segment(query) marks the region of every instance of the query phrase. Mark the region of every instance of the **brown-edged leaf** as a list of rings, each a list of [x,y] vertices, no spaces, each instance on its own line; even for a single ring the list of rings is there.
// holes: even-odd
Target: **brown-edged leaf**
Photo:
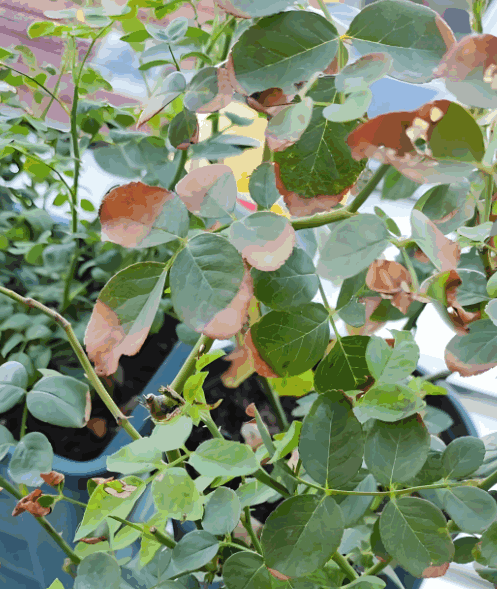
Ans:
[[[437,100],[426,104],[416,110],[387,113],[376,117],[359,126],[349,134],[347,141],[354,159],[373,158],[383,163],[390,164],[406,177],[418,183],[449,183],[465,178],[473,167],[468,163],[469,155],[475,160],[480,158],[481,136],[475,128],[476,122],[461,106],[446,100]],[[444,120],[450,111],[452,133],[456,133],[457,121],[461,122],[459,129],[470,128],[471,134],[467,142],[465,133],[454,138],[450,135],[450,141],[444,141],[449,132]],[[440,137],[437,128],[443,121],[444,137]],[[448,156],[461,161],[443,162]]]
[[[262,271],[274,271],[280,268],[292,253],[296,239],[295,230],[286,218],[270,212],[257,212],[242,219],[232,224],[229,230],[229,239],[250,265]]]
[[[99,210],[99,217],[102,229],[102,241],[110,241],[125,247],[136,248],[146,248],[162,244],[187,235],[189,224],[188,213],[182,201],[172,192],[160,187],[154,187],[138,182],[133,182],[113,189],[105,195]]]
[[[295,96],[294,94],[286,94],[279,88],[271,88],[261,92],[257,92],[251,95],[246,98],[247,105],[259,112],[274,116],[278,114],[291,104]]]
[[[203,329],[199,329],[203,334],[213,339],[228,339],[232,337],[241,330],[247,319],[250,305],[253,295],[253,280],[249,269],[246,268],[244,276],[238,292],[229,305],[224,309],[217,313],[214,317]]]
[[[235,178],[231,168],[223,164],[213,164],[192,170],[177,184],[175,190],[189,211],[194,214],[211,219],[223,217],[234,209],[237,196],[237,187]]]
[[[293,105],[287,106],[270,120],[266,128],[265,133],[266,140],[269,147],[272,151],[283,151],[300,139],[311,119],[313,104],[312,98],[306,97],[300,103]]]
[[[114,488],[109,486],[104,486],[104,491],[114,497],[125,499],[129,497],[137,488],[136,486],[125,483],[120,481],[122,486],[120,490]]]
[[[445,237],[438,227],[422,213],[417,210],[413,210],[411,214],[412,238],[427,256],[435,267],[442,272],[456,269],[460,259],[461,251],[459,244]]]
[[[91,545],[100,543],[108,540],[109,539],[105,536],[101,536],[97,537],[89,537],[80,539],[79,542],[82,542]]]
[[[51,512],[51,507],[44,507],[38,503],[38,499],[42,496],[42,492],[40,489],[36,489],[28,495],[19,500],[14,509],[12,513],[14,517],[19,515],[26,511],[27,511],[36,517],[41,517],[47,515]]]
[[[453,81],[462,81],[476,68],[482,67],[483,73],[483,79],[493,90],[497,89],[497,37],[490,34],[473,34],[465,36],[453,44],[443,58],[440,64],[433,72],[436,77],[443,77]]]
[[[392,305],[405,314],[411,304],[414,300],[414,296],[410,288],[412,281],[410,274],[406,268],[399,263],[385,260],[375,260],[369,267],[366,277],[366,284],[371,290],[381,293],[383,297],[391,299]]]
[[[445,575],[451,563],[447,562],[443,564],[435,566],[436,565],[430,566],[423,571],[422,578],[433,578],[440,577]]]
[[[49,486],[56,487],[65,480],[65,476],[63,474],[56,471],[52,471],[48,473],[41,473],[40,476]]]
[[[141,262],[130,266],[114,275],[100,292],[85,333],[84,342],[88,356],[94,363],[97,374],[107,376],[116,372],[121,355],[136,355],[146,339],[155,316],[163,293],[166,276],[163,264],[152,262]]]
[[[347,326],[347,332],[351,335],[372,335],[382,327],[385,325],[385,322],[372,321],[371,317],[382,302],[382,298],[378,297],[369,297],[362,297],[357,300],[365,306],[365,313],[366,317],[364,325],[360,327]]]
[[[184,106],[191,111],[202,114],[216,112],[230,104],[233,94],[233,89],[231,85],[227,69],[223,67],[216,68],[212,67],[206,67],[199,71],[193,78],[189,84],[184,97]]]

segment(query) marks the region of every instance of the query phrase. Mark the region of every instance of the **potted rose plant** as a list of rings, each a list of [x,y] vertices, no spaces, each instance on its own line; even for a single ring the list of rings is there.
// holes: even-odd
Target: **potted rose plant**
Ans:
[[[457,41],[447,23],[432,9],[404,0],[379,0],[359,11],[346,28],[322,0],[319,11],[285,0],[271,3],[217,0],[217,17],[203,29],[180,15],[165,26],[141,22],[141,7],[161,18],[183,4],[152,2],[65,11],[30,27],[30,35],[87,36],[91,46],[114,24],[140,56],[140,70],[176,68],[160,80],[138,122],[151,146],[164,145],[164,176],[149,174],[150,154],[138,156],[131,138],[121,129],[102,136],[86,127],[88,137],[78,135],[76,115],[71,117],[72,152],[62,162],[78,178],[79,150],[97,140],[101,162],[127,150],[145,174],[104,194],[99,211],[100,238],[134,253],[165,245],[168,251],[161,260],[140,259],[117,271],[101,289],[85,328],[83,348],[64,312],[2,285],[1,294],[48,317],[64,331],[89,383],[50,372],[32,384],[21,361],[2,365],[2,388],[43,412],[43,394],[64,402],[84,420],[90,386],[133,440],[107,458],[107,468],[118,477],[89,479],[87,503],[74,538],[62,538],[47,520],[64,502],[63,478],[53,468],[50,442],[39,432],[28,432],[16,443],[6,434],[2,447],[15,446],[0,485],[18,500],[13,515],[29,511],[65,552],[74,587],[204,587],[214,583],[232,589],[385,587],[384,571],[400,586],[391,566],[396,563],[415,578],[442,577],[452,563],[474,563],[480,577],[495,583],[497,506],[490,490],[497,480],[494,438],[460,437],[446,445],[435,436],[425,397],[442,392],[428,378],[414,374],[420,353],[412,332],[424,305],[434,304],[456,333],[444,352],[448,368],[468,377],[497,366],[493,344],[497,336],[494,186],[496,38],[481,31],[482,5],[475,2],[470,11],[475,34]],[[143,345],[165,292],[170,299],[173,312],[196,342],[176,376],[144,399],[156,428],[144,437],[112,399],[101,380],[116,373],[121,356],[134,356]],[[281,420],[282,432],[272,435],[255,403],[246,408],[262,445],[255,451],[250,444],[226,439],[211,415],[218,407],[204,392],[208,366],[223,353],[209,351],[215,339],[236,341],[222,382],[233,387],[256,373]],[[240,197],[231,168],[218,161],[255,144],[227,134],[218,112],[236,98],[267,118],[263,161],[250,176],[249,195]],[[392,112],[368,119],[372,83],[387,76],[415,85],[440,77],[452,97],[431,101],[412,111]],[[406,181],[435,184],[411,210],[411,235],[405,236],[379,206],[372,215],[360,209],[383,179],[383,189],[394,190]],[[279,396],[311,393],[304,419],[289,423]],[[34,151],[13,129],[2,144],[2,155],[33,158]],[[254,530],[250,509],[262,498],[279,500],[258,534]],[[130,511],[147,492],[156,510],[147,521],[131,521]],[[307,242],[317,228],[325,228],[315,240],[315,259],[297,246],[298,232],[307,231]],[[405,327],[386,338],[373,334],[384,324],[405,317]],[[341,283],[338,301],[330,306],[321,279]],[[166,527],[170,518],[196,527],[178,539]],[[211,437],[193,448],[187,445],[193,429],[205,425]],[[4,51],[5,82],[16,84],[12,53]],[[213,136],[199,141],[199,116],[208,113]],[[75,68],[72,114],[78,113],[78,84],[87,78]],[[116,552],[138,538],[141,550],[130,559]],[[58,97],[37,74],[27,78],[55,101]],[[384,252],[392,244],[400,255],[386,260]],[[243,540],[234,532],[239,523],[247,530]],[[68,586],[66,579],[52,582],[51,589]],[[79,203],[67,184],[74,212]],[[40,477],[56,491],[41,490]],[[287,215],[270,210],[278,202]],[[81,239],[75,222],[72,239]],[[74,551],[68,540],[84,544]],[[193,71],[182,63],[195,59]]]

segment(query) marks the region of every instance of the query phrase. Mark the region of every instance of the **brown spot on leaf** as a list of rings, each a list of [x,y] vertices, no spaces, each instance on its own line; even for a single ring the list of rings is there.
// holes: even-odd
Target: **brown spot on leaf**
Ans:
[[[233,90],[243,96],[247,96],[248,95],[244,88],[237,81],[234,67],[234,63],[232,54],[231,52],[225,66],[228,73],[228,78]]]
[[[121,481],[122,486],[121,490],[115,489],[109,485],[104,488],[105,492],[115,497],[123,499],[127,498],[135,491],[137,487],[132,485],[127,484]]]
[[[433,72],[436,77],[443,77],[453,81],[463,81],[475,68],[482,67],[484,73],[490,73],[490,68],[497,63],[497,37],[489,34],[481,34],[477,35],[468,35],[462,38],[451,46],[449,50],[444,56],[440,64]]]
[[[30,513],[36,517],[41,517],[47,515],[51,512],[51,508],[42,506],[38,503],[38,499],[43,495],[41,489],[36,489],[28,495],[22,498],[16,505],[12,513],[14,517],[19,515],[26,511]]]
[[[65,480],[65,476],[57,471],[52,471],[48,473],[41,473],[40,476],[48,486],[56,487]]]
[[[102,418],[93,418],[88,421],[87,426],[97,437],[102,438],[106,435],[107,431],[107,421]]]
[[[91,545],[103,542],[108,540],[109,539],[105,536],[101,536],[99,537],[95,537],[83,538],[78,541]]]
[[[243,279],[238,292],[227,308],[217,313],[214,317],[203,329],[199,329],[203,334],[213,339],[228,339],[232,337],[241,330],[247,320],[249,308],[253,295],[253,280],[249,269],[246,267]]]
[[[119,357],[124,354],[130,356],[135,355],[141,348],[149,332],[150,326],[142,329],[135,333],[126,334],[120,322],[118,315],[106,304],[97,299],[86,331],[84,341],[88,356],[94,364],[97,375],[109,375],[115,373],[118,368]]]
[[[363,326],[356,328],[347,325],[347,330],[350,335],[372,335],[386,324],[383,322],[371,321],[370,317],[376,310],[383,300],[379,297],[363,297],[358,299],[360,303],[365,305],[366,320]]]
[[[268,570],[272,576],[279,580],[281,580],[285,581],[290,579],[292,577],[287,576],[284,574],[280,572],[275,569],[268,568]]]
[[[274,168],[277,191],[284,197],[284,201],[291,215],[297,217],[301,217],[311,215],[322,212],[326,212],[334,208],[340,203],[351,187],[347,187],[343,191],[336,195],[320,195],[310,198],[305,198],[294,192],[287,190],[281,178],[280,171],[280,167],[278,163],[274,163]]]
[[[133,182],[114,189],[105,195],[99,210],[99,217],[102,228],[102,241],[110,241],[125,247],[137,247],[150,232],[154,222],[161,211],[165,203],[174,196],[174,193],[162,188],[149,186],[140,182]]]
[[[93,481],[98,485],[107,483],[113,481],[114,481],[114,477],[105,478],[101,477],[95,477],[91,479]]]
[[[422,578],[433,578],[440,577],[445,575],[449,567],[449,562],[439,565],[434,565],[430,566],[424,570],[422,574]]]
[[[276,374],[268,364],[263,360],[255,346],[252,337],[250,329],[245,337],[244,345],[248,348],[255,371],[261,376],[272,378],[279,378],[281,375]]]
[[[234,91],[230,81],[230,77],[226,68],[220,66],[217,71],[218,94],[209,102],[196,110],[197,113],[202,114],[215,112],[227,106],[231,103]]]
[[[203,202],[209,191],[223,176],[227,175],[233,177],[233,182],[236,192],[236,182],[232,171],[229,166],[222,164],[212,164],[212,165],[201,167],[190,172],[176,185],[175,190],[189,211],[196,215],[200,215]]]
[[[414,298],[413,294],[409,288],[412,282],[411,276],[406,268],[399,263],[385,260],[375,260],[370,266],[366,278],[366,284],[372,290],[380,293],[384,296],[392,296],[391,301],[393,306],[400,310],[405,315]]]
[[[425,183],[433,181],[433,176],[438,174],[437,169],[438,162],[432,158],[428,149],[423,151],[415,147],[415,141],[422,140],[427,144],[431,137],[433,130],[446,113],[451,103],[447,100],[438,100],[426,104],[414,111],[408,111],[394,112],[380,115],[358,126],[347,138],[347,143],[351,149],[352,157],[358,161],[365,158],[373,158],[383,163],[390,164],[405,176],[418,183]],[[432,120],[432,114],[437,120]]]
[[[448,278],[445,284],[447,302],[447,306],[449,311],[449,316],[457,333],[463,335],[469,332],[468,324],[474,321],[481,319],[481,311],[468,311],[464,309],[457,299],[457,290],[462,283],[459,275],[455,270],[451,270]]]
[[[261,92],[257,92],[246,98],[247,105],[259,112],[274,116],[283,110],[287,106],[291,104],[295,96],[295,95],[286,94],[279,88],[271,88]]]

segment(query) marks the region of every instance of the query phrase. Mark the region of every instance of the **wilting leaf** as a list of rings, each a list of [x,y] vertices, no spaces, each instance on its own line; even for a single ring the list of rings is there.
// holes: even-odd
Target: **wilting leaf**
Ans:
[[[294,0],[274,0],[269,3],[265,0],[215,0],[219,7],[228,13],[237,17],[250,19],[251,18],[266,16],[277,13],[284,10],[294,4]]]
[[[284,501],[271,513],[264,526],[261,539],[265,564],[283,574],[294,577],[298,577],[310,573],[323,566],[338,548],[343,532],[343,517],[339,507],[332,497],[298,496]]]
[[[372,290],[388,297],[391,301],[393,306],[400,310],[405,315],[414,299],[410,286],[412,283],[412,279],[408,270],[403,266],[400,263],[386,260],[375,260],[370,266],[366,278],[366,285]]]
[[[353,19],[347,32],[348,36],[352,38],[353,46],[362,54],[382,50],[393,58],[393,65],[390,75],[403,81],[414,83],[426,83],[433,77],[432,71],[439,63],[445,52],[455,41],[454,34],[444,20],[435,12],[425,6],[400,0],[384,0],[380,3],[367,6]]]
[[[347,93],[365,90],[374,82],[382,78],[390,72],[393,64],[392,58],[386,53],[371,53],[361,57],[354,62],[345,66],[336,77],[335,82],[337,91]]]
[[[447,345],[445,352],[445,361],[450,370],[454,372],[459,372],[463,376],[471,376],[483,373],[497,365],[497,328],[490,319],[484,319],[472,323],[469,327],[469,334],[461,336],[458,335],[452,338]]]
[[[399,499],[389,501],[380,518],[380,528],[381,538],[387,550],[398,562],[405,569],[415,577],[441,576],[445,573],[454,553],[454,547],[447,529],[447,522],[442,512],[430,502],[422,499],[410,497],[404,497]],[[433,575],[433,567],[442,567],[438,574]]]
[[[44,376],[37,382],[27,396],[27,404],[29,412],[35,417],[43,421],[57,426],[79,428],[84,427],[88,422],[91,410],[91,400],[89,386],[69,376],[59,375],[61,376]]]
[[[173,147],[179,150],[186,150],[192,144],[198,143],[199,133],[199,127],[197,118],[195,114],[185,108],[173,118],[168,127],[168,139]]]
[[[236,181],[232,169],[223,164],[213,164],[208,166],[199,168],[188,173],[176,186],[175,190],[191,213],[210,219],[223,218],[235,208],[237,193]]]
[[[262,92],[256,92],[246,97],[246,101],[247,105],[257,112],[266,114],[272,117],[278,114],[293,102],[296,93],[286,93],[280,88],[270,88]],[[247,93],[239,86],[234,77],[232,56],[227,62],[227,68],[230,76],[230,80],[242,95]]]
[[[310,411],[303,422],[299,446],[299,454],[306,472],[318,483],[333,488],[341,488],[356,475],[361,467],[364,449],[364,440],[361,426],[354,415],[350,404],[340,392],[335,391],[322,394],[313,404]]]
[[[241,35],[232,52],[235,77],[239,85],[249,94],[275,87],[288,88],[293,84],[308,79],[313,73],[324,70],[334,58],[338,45],[336,28],[320,14],[304,11],[289,11],[261,19]]]
[[[384,222],[375,215],[367,214],[362,214],[341,222],[335,226],[321,250],[318,271],[322,276],[332,281],[352,277],[367,267],[377,258],[381,255],[388,245],[389,234]]]
[[[319,360],[325,352],[329,339],[329,328],[328,313],[322,305],[317,303],[311,303],[294,309],[294,313],[282,311],[270,311],[251,327],[253,341],[262,358],[272,367],[279,376],[292,376],[300,374],[313,367]]]
[[[178,97],[186,88],[186,82],[184,76],[179,72],[173,72],[166,77],[159,91],[159,92],[153,94],[148,100],[140,116],[137,126],[138,128],[147,122],[157,114],[162,111],[165,107]]]
[[[497,65],[496,61],[497,51],[497,38],[490,34],[472,34],[464,37],[452,45],[434,72],[434,76],[444,78],[447,89],[451,92],[462,102],[467,105],[493,109],[497,107],[497,96],[495,92],[497,88]]]
[[[41,489],[36,489],[29,494],[21,498],[17,503],[11,515],[15,517],[26,511],[30,513],[35,517],[41,517],[47,515],[51,512],[51,507],[42,505],[38,500],[42,495]]]
[[[137,181],[132,183],[113,189],[105,195],[99,210],[99,217],[102,229],[102,241],[110,241],[126,247],[141,249],[159,245],[187,235],[189,224],[188,213],[183,203],[174,193],[160,187],[152,187]]]
[[[201,113],[208,113],[218,111],[228,105],[231,101],[233,93],[233,89],[228,78],[228,71],[224,68],[207,67],[198,71],[188,85],[184,98],[184,106],[192,112]]]
[[[248,263],[259,270],[266,271],[273,271],[280,268],[292,253],[295,243],[295,231],[286,218],[270,212],[257,212],[242,219],[232,224],[229,230],[229,239]]]
[[[99,295],[87,328],[84,341],[89,358],[95,363],[95,368],[98,375],[107,376],[116,372],[121,355],[135,355],[144,343],[156,314],[163,291],[166,277],[163,264],[152,262],[142,262],[130,266],[116,274],[104,287]]]
[[[266,139],[269,147],[272,151],[283,151],[299,140],[309,124],[312,116],[313,102],[311,98],[305,97],[303,101],[294,105],[287,106],[269,120],[265,132]]]
[[[390,486],[394,483],[406,483],[421,470],[428,456],[430,445],[430,436],[426,428],[418,416],[413,416],[393,423],[387,423],[376,420],[369,431],[366,439],[364,459],[369,470],[380,484]]]
[[[312,259],[302,249],[295,247],[291,255],[279,269],[269,272],[253,268],[251,272],[254,282],[254,290],[256,298],[273,309],[290,309],[311,302],[318,290],[319,282]]]
[[[235,248],[223,237],[213,234],[201,234],[191,239],[187,245],[177,256],[170,271],[170,284],[172,301],[175,309],[183,322],[196,331],[201,332],[220,313],[232,305],[236,296],[242,291],[242,297],[245,292],[246,288],[250,288],[241,256]],[[245,277],[247,281],[242,290],[242,283]]]
[[[481,160],[484,153],[483,137],[477,123],[463,107],[447,100],[437,100],[426,104],[414,111],[394,112],[380,115],[358,126],[347,138],[347,142],[352,152],[352,157],[357,160],[367,157],[392,165],[406,177],[419,183],[450,183],[463,180],[469,176],[474,168],[471,162]],[[383,0],[382,4],[388,2],[395,2],[399,0]]]
[[[417,244],[439,271],[456,270],[460,256],[460,248],[458,244],[446,238],[440,230],[424,214],[414,209],[411,214],[412,235]]]

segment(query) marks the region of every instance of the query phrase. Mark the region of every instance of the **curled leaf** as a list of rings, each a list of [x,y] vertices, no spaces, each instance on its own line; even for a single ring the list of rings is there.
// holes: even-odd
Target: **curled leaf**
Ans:
[[[366,276],[366,284],[371,290],[381,293],[383,297],[391,299],[392,305],[398,309],[406,315],[408,309],[414,298],[413,294],[410,288],[412,281],[411,277],[407,269],[399,263],[385,260],[375,260],[370,266]]]
[[[101,536],[97,537],[89,537],[80,539],[79,541],[90,545],[97,544],[108,540],[109,539],[105,536]]]
[[[418,183],[449,183],[466,177],[473,168],[467,162],[480,160],[483,155],[483,139],[478,126],[472,117],[459,105],[446,100],[437,100],[426,104],[414,111],[393,112],[378,116],[357,127],[348,137],[347,141],[354,159],[373,158],[383,163],[390,164],[406,177]],[[450,158],[458,161],[443,162],[444,158]]]
[[[227,307],[216,314],[212,320],[201,330],[203,334],[213,339],[228,339],[232,337],[241,330],[247,319],[249,308],[253,295],[253,280],[249,269],[246,268],[243,279],[238,292]]]
[[[251,95],[246,98],[247,105],[259,112],[274,116],[278,114],[291,104],[295,96],[294,94],[285,94],[281,88],[270,88],[261,92],[257,92]]]
[[[124,247],[137,248],[147,248],[174,240],[187,234],[189,221],[187,212],[183,204],[174,193],[163,188],[149,186],[140,182],[134,182],[115,188],[105,195],[99,210],[99,217],[102,229],[102,240],[116,243]]]
[[[51,507],[44,507],[38,503],[38,499],[42,496],[42,492],[40,489],[36,489],[28,495],[22,498],[16,505],[12,513],[14,517],[19,515],[26,511],[27,511],[36,517],[41,517],[47,515],[51,512]]]
[[[236,204],[237,192],[236,180],[230,167],[223,164],[213,164],[205,167],[198,168],[188,173],[176,186],[175,190],[189,211],[194,214],[211,219],[221,217],[232,211]]]
[[[110,486],[105,486],[104,488],[105,492],[115,497],[123,499],[128,498],[137,488],[136,486],[125,483],[120,481],[122,485],[121,489],[116,489]]]
[[[65,480],[65,476],[63,474],[56,471],[52,471],[48,473],[41,473],[40,476],[49,486],[56,487]]]

